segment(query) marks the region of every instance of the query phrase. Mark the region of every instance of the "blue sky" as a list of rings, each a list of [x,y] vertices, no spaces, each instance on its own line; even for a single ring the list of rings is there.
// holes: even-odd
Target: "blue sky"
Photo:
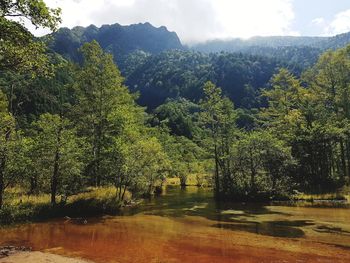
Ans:
[[[342,12],[350,9],[350,0],[293,0],[293,6],[295,14],[295,19],[293,25],[294,30],[299,31],[301,35],[320,35],[324,34],[324,27],[321,26],[326,26],[334,20],[336,15]],[[318,18],[323,18],[325,22],[325,25],[316,26],[312,21]],[[350,19],[349,21],[349,29],[350,27]]]
[[[319,36],[333,35],[350,31],[350,0],[44,0],[50,7],[62,7],[63,26],[67,27],[97,25],[119,23],[125,25],[142,22],[149,22],[155,26],[166,26],[169,30],[177,32],[182,42],[187,43],[201,42],[212,39],[247,38],[254,36],[289,35]],[[37,36],[47,32],[40,29],[34,32]]]

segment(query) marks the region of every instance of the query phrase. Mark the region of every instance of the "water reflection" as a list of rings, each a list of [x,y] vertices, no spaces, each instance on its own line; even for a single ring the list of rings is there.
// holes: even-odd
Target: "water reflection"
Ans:
[[[125,210],[124,216],[89,219],[86,225],[75,224],[71,221],[58,220],[39,224],[29,224],[7,229],[0,229],[0,244],[32,246],[35,250],[47,251],[70,256],[78,256],[98,262],[194,262],[236,262],[294,262],[298,261],[303,262],[350,262],[350,256],[347,249],[350,244],[350,212],[345,209],[319,209],[276,206],[267,206],[263,204],[233,203],[218,203],[214,201],[212,193],[209,189],[190,187],[183,189],[175,187],[167,187],[164,195],[146,201],[138,207]]]
[[[300,226],[311,225],[311,221],[304,221],[302,220],[294,222],[288,221],[264,222],[249,221],[248,218],[254,218],[258,215],[289,215],[289,213],[273,211],[267,208],[264,204],[244,203],[216,202],[213,197],[212,189],[193,187],[181,188],[174,186],[168,186],[165,193],[162,196],[148,200],[141,206],[125,212],[126,215],[142,213],[149,215],[154,215],[168,217],[173,217],[196,216],[203,217],[207,219],[221,222],[218,224],[212,224],[213,227],[244,231],[264,235],[280,237],[289,237],[294,238],[303,236],[304,232],[296,227]]]

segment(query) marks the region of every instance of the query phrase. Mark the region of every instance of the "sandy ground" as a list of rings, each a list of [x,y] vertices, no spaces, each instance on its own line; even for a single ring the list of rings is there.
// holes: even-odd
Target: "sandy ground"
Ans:
[[[0,258],[0,263],[93,263],[90,261],[85,261],[85,260],[69,258],[61,256],[48,253],[38,252],[18,252],[13,254],[12,253],[9,257]]]

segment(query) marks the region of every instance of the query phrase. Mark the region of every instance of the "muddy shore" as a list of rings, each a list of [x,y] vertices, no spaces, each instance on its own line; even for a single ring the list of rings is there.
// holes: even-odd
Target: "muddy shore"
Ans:
[[[93,263],[90,261],[86,261],[86,260],[70,258],[62,256],[49,253],[45,253],[36,251],[31,251],[31,248],[19,247],[15,247],[9,246],[7,247],[0,247],[0,263],[48,263],[46,262],[55,263]]]

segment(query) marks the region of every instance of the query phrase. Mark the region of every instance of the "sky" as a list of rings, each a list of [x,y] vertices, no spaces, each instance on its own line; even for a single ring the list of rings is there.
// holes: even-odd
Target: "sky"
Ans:
[[[350,31],[350,0],[44,0],[49,7],[62,7],[62,26],[71,28],[75,26],[87,26],[91,24],[98,26],[117,23],[124,25],[148,22],[157,27],[165,26],[171,31],[175,31],[183,43],[189,44],[214,39],[247,38],[254,36],[290,35],[299,36],[330,36]],[[42,35],[48,31],[40,29],[32,32],[36,35]]]

